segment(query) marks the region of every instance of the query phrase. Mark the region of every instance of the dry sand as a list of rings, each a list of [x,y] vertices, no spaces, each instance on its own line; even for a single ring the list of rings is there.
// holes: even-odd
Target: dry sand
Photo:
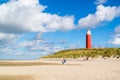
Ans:
[[[62,65],[60,60],[52,60],[46,59],[48,60],[44,60],[28,61],[4,61],[0,61],[0,80],[120,80],[120,59],[106,59],[108,60],[99,59],[86,61],[76,60],[69,60],[66,65]]]

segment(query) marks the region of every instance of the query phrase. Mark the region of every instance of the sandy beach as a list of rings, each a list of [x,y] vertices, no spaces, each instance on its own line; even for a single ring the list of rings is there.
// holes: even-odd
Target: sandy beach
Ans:
[[[66,65],[62,65],[61,62],[61,60],[51,60],[47,59],[49,60],[33,60],[29,61],[13,60],[1,60],[0,63],[0,80],[120,80],[120,59],[109,59],[105,60],[101,59],[89,60],[90,61],[74,60],[67,60],[67,64]]]

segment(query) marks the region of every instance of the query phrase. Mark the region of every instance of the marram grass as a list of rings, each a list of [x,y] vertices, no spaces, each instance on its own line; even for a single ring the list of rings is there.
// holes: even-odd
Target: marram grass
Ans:
[[[80,58],[84,57],[91,58],[104,57],[102,58],[106,57],[110,58],[109,57],[119,58],[120,56],[120,48],[93,48],[91,49],[79,49],[65,50],[60,51],[53,54],[50,54],[46,56],[42,56],[41,58]]]

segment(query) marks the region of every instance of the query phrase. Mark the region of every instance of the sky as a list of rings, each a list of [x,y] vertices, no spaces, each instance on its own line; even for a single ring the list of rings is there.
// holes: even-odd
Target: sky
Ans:
[[[67,49],[70,49],[85,48],[86,33],[86,29],[89,27],[91,31],[92,43],[92,47],[95,48],[112,48],[110,47],[120,48],[120,0],[0,0],[0,59],[36,59],[44,55],[52,54],[59,51]]]

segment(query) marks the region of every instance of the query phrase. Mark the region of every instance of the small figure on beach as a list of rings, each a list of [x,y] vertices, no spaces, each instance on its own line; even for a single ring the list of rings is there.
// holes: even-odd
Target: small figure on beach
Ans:
[[[66,62],[66,58],[65,60],[63,57],[62,64],[66,64],[67,60]]]

